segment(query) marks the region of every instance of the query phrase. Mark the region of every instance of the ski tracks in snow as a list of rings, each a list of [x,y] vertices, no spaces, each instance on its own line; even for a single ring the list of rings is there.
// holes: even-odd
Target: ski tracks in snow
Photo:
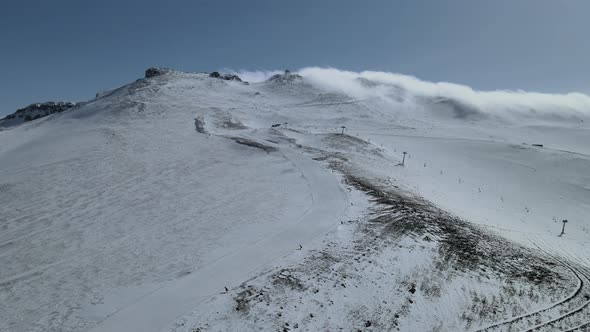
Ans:
[[[576,288],[565,298],[545,308],[527,313],[501,322],[496,323],[485,328],[477,330],[477,332],[484,331],[488,332],[495,331],[525,331],[529,332],[536,331],[587,331],[590,327],[590,272],[583,262],[570,254],[554,248],[549,244],[535,236],[527,236],[527,239],[540,251],[558,263],[570,270],[577,280]],[[577,263],[575,266],[565,260],[567,259]]]
[[[338,178],[309,158],[286,148],[280,151],[300,172],[309,185],[313,197],[311,208],[303,214],[297,222],[288,224],[283,230],[229,255],[225,256],[210,264],[201,268],[194,273],[164,286],[144,296],[134,303],[120,309],[99,323],[92,331],[103,331],[113,332],[120,331],[162,331],[177,318],[210,298],[225,287],[233,288],[282,257],[290,254],[302,243],[308,242],[339,224],[338,220],[348,211],[350,204]]]

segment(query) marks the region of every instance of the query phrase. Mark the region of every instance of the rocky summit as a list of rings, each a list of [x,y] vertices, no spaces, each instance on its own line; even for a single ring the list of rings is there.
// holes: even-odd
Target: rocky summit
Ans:
[[[45,102],[43,103],[35,103],[23,108],[22,108],[0,120],[0,127],[6,127],[41,118],[52,114],[59,113],[77,106],[79,104],[72,102]]]

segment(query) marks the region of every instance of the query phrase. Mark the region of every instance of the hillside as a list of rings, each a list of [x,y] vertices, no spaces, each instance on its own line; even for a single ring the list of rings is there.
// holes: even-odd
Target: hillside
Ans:
[[[371,72],[355,73],[309,67],[296,73],[277,74],[262,82],[249,82],[233,74],[185,73],[172,70],[148,69],[145,78],[46,116],[7,125],[0,132],[0,331],[319,331],[435,331],[590,330],[590,146],[590,97],[581,94],[555,95],[519,92],[480,92],[448,83],[428,83],[406,76]],[[564,235],[559,237],[564,219],[568,220]]]

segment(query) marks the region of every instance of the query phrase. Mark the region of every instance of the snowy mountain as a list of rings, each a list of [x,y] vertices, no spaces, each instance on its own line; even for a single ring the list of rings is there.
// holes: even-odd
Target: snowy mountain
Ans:
[[[1,119],[0,147],[0,331],[394,331],[590,331],[590,145],[590,97],[582,94],[558,95],[503,91],[480,92],[456,84],[424,82],[409,76],[374,72],[355,73],[314,67],[275,75],[261,82],[249,82],[235,73],[188,73],[150,67],[143,79],[101,94],[86,103],[29,106],[16,123]]]

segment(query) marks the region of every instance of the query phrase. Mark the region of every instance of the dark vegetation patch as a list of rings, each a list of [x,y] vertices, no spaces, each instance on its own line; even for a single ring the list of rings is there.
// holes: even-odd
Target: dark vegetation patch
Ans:
[[[299,278],[294,275],[294,271],[287,269],[283,269],[272,276],[272,281],[273,285],[278,286],[289,289],[302,291],[307,288]]]
[[[235,310],[244,314],[248,314],[251,306],[258,302],[262,302],[264,301],[269,302],[269,298],[268,293],[256,287],[250,285],[248,286],[242,286],[246,288],[239,293],[234,297],[235,303]]]
[[[563,280],[561,276],[550,268],[552,264],[528,249],[486,232],[434,206],[430,203],[420,198],[407,196],[397,191],[391,191],[362,178],[350,175],[345,175],[346,182],[369,194],[375,203],[379,204],[373,213],[373,217],[369,222],[384,225],[379,237],[391,237],[398,238],[409,236],[415,238],[436,237],[439,243],[438,248],[440,256],[438,269],[445,270],[452,268],[463,271],[477,271],[483,269],[512,278],[526,279],[530,282],[539,283],[553,283]]]

